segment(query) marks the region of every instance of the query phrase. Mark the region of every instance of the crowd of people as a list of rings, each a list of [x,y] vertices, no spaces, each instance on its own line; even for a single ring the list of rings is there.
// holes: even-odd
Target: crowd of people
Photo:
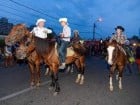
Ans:
[[[61,39],[61,43],[58,52],[59,52],[59,56],[61,63],[60,69],[64,69],[65,67],[65,61],[67,48],[70,44],[71,43],[81,43],[86,48],[87,52],[87,56],[102,56],[106,57],[107,55],[107,47],[106,43],[111,42],[115,40],[119,45],[122,50],[126,53],[128,57],[128,61],[131,63],[137,62],[136,63],[138,66],[139,74],[140,72],[140,42],[137,42],[135,46],[129,41],[124,33],[125,29],[121,26],[117,26],[115,29],[115,33],[113,33],[112,37],[109,39],[102,40],[104,39],[96,40],[88,40],[83,41],[78,30],[74,30],[73,32],[73,36],[70,35],[72,34],[70,26],[68,24],[68,19],[66,18],[60,18],[59,20],[60,24],[63,28],[62,32],[59,35]],[[5,47],[1,48],[0,51],[0,59],[4,58],[4,63],[5,67],[7,67],[11,65],[13,65],[13,63],[15,51],[18,46],[18,45],[13,46],[5,45]],[[52,33],[52,30],[49,29],[45,27],[45,24],[46,20],[44,19],[38,19],[36,23],[36,28],[35,26],[31,32],[34,36],[42,39],[46,39],[47,38],[47,34]]]

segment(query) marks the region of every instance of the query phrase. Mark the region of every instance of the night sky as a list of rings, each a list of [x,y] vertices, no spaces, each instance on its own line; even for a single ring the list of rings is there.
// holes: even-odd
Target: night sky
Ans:
[[[92,38],[93,24],[99,17],[100,17],[104,18],[102,22],[97,22],[96,25],[97,26],[96,31],[96,38],[106,37],[107,36],[114,32],[114,28],[118,25],[122,25],[126,30],[125,34],[129,37],[133,35],[137,35],[139,34],[140,24],[140,0],[0,0],[0,17],[6,17],[10,20],[9,21],[14,23],[15,24],[20,23],[24,23],[28,25],[28,26],[34,24],[38,18],[43,18],[47,20],[46,26],[48,27],[52,27],[56,32],[57,33],[61,32],[62,29],[58,21],[60,17],[67,17],[69,22],[69,26],[70,26],[72,30],[77,29],[79,30],[82,37],[87,38]]]

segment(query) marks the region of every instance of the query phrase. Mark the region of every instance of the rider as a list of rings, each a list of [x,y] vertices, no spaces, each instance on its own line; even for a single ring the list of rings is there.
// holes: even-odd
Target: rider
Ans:
[[[81,39],[79,35],[79,31],[78,30],[74,30],[74,35],[71,39],[72,44],[73,43],[77,43],[80,42]]]
[[[130,58],[132,61],[133,55],[134,54],[131,54],[130,50],[131,52],[130,48],[128,51],[128,47],[130,43],[127,39],[125,35],[122,33],[126,30],[121,26],[118,26],[115,28],[116,32],[112,37],[110,40],[110,42],[114,40],[118,42],[117,43],[121,45],[122,47],[120,48],[124,48],[123,49],[126,54],[129,60]]]
[[[61,40],[61,44],[59,50],[59,54],[61,59],[60,59],[62,64],[61,65],[59,68],[60,69],[64,69],[65,67],[65,60],[67,48],[70,41],[71,33],[71,29],[68,25],[67,18],[60,18],[59,21],[62,27],[63,27],[63,31],[64,32],[60,33]]]
[[[113,40],[117,41],[117,43],[121,44],[119,45],[124,45],[127,38],[126,37],[123,33],[125,30],[122,26],[117,26],[115,29],[116,33],[111,37],[110,42],[114,41]]]
[[[45,27],[45,24],[46,20],[41,18],[39,19],[38,19],[36,23],[36,28],[35,26],[31,32],[32,33],[37,37],[42,39],[46,39],[47,38],[47,34],[52,33],[52,30],[49,29]]]

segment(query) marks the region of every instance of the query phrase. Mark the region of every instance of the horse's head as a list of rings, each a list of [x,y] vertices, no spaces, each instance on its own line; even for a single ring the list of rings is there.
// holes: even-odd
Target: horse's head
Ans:
[[[86,50],[85,46],[81,43],[73,43],[72,46],[75,52],[79,55],[85,55],[86,54]]]
[[[5,39],[5,43],[8,45],[12,45],[18,42],[26,36],[29,35],[29,32],[24,24],[18,24],[14,26],[9,34]]]
[[[112,65],[114,61],[115,57],[116,59],[117,49],[117,42],[115,41],[111,41],[113,42],[107,43],[107,47],[108,57],[108,64]]]
[[[25,59],[27,55],[27,48],[24,43],[20,43],[18,48],[16,50],[16,54],[15,54],[17,59]]]
[[[28,57],[29,55],[30,57],[30,55],[34,50],[35,49],[34,40],[29,40],[31,41],[25,40],[23,40],[19,42],[19,46],[16,50],[16,58],[19,59],[24,59]]]

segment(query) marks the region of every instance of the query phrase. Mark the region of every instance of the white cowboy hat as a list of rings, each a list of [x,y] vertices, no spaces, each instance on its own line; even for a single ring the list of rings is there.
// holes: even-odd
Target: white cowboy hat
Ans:
[[[66,18],[61,18],[60,17],[59,22],[66,22],[67,24],[68,19]]]
[[[37,25],[41,22],[46,22],[46,20],[41,18],[37,20],[36,25]]]

